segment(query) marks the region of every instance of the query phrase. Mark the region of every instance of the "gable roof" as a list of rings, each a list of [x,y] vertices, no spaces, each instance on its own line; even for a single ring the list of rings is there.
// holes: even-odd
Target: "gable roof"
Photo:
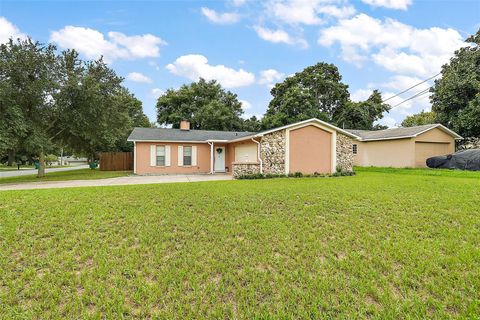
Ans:
[[[219,141],[227,141],[255,134],[251,132],[214,131],[208,130],[186,130],[166,128],[140,128],[138,127],[133,129],[127,140],[130,141],[159,141],[196,142]]]
[[[266,134],[281,130],[287,129],[293,127],[300,126],[305,124],[306,125],[310,123],[317,123],[348,136],[357,139],[361,137],[359,136],[353,132],[348,131],[335,126],[327,122],[320,120],[316,118],[312,118],[307,120],[306,120],[279,127],[257,133],[255,136],[262,136]]]
[[[352,130],[348,129],[347,131],[359,136],[363,142],[364,141],[389,140],[397,139],[410,138],[416,137],[419,135],[435,128],[439,129],[450,135],[456,139],[462,139],[462,137],[456,133],[451,130],[440,124],[428,124],[426,125],[417,126],[411,127],[405,127],[389,129],[373,131],[365,130]]]
[[[359,136],[318,119],[314,118],[302,121],[276,128],[263,131],[258,133],[252,132],[215,131],[207,130],[186,130],[166,128],[134,128],[127,141],[161,141],[184,142],[201,142],[215,141],[230,142],[248,139],[248,138],[261,137],[266,134],[285,129],[310,123],[318,123],[356,139],[360,138]]]

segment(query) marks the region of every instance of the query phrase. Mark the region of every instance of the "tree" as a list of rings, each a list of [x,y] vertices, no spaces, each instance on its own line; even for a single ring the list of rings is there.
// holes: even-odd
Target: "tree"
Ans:
[[[199,81],[183,86],[176,90],[170,89],[157,100],[157,122],[161,125],[170,125],[174,128],[179,128],[181,119],[186,119],[190,121],[192,129],[217,130],[241,130],[243,122],[240,117],[243,112],[241,105],[237,98],[237,95],[229,91],[225,91],[215,80],[207,81],[200,79]]]
[[[253,116],[249,118],[244,120],[243,122],[243,126],[242,126],[244,131],[253,132],[257,132],[261,130],[262,126],[261,121],[256,118],[256,116]]]
[[[333,123],[343,128],[358,129],[368,130],[383,129],[385,128],[378,125],[374,126],[374,122],[382,118],[384,112],[388,112],[390,110],[390,106],[382,101],[383,100],[379,91],[375,90],[373,92],[367,100],[360,102],[353,102],[351,101],[347,102],[345,106],[338,108],[333,117]]]
[[[334,122],[336,112],[345,106],[349,100],[348,86],[341,82],[341,76],[336,66],[332,64],[318,63],[299,72],[292,76],[288,77],[281,83],[277,83],[271,91],[273,97],[262,120],[262,124],[265,129],[276,127],[315,117],[321,119],[331,122]]]
[[[115,150],[127,152],[128,151],[133,151],[133,143],[127,141],[128,136],[135,127],[147,127],[145,128],[153,127],[148,118],[143,111],[142,102],[136,98],[133,94],[129,92],[126,88],[122,88],[119,97],[119,103],[124,106],[127,110],[129,118],[129,126],[127,131],[121,136],[116,144]]]
[[[435,112],[432,111],[428,112],[421,111],[420,113],[408,116],[402,121],[401,126],[404,127],[409,127],[436,123],[436,116]]]
[[[39,156],[40,166],[38,173],[39,178],[44,176],[45,163],[44,158],[45,154],[53,145],[52,126],[54,122],[55,106],[51,98],[56,89],[56,77],[57,59],[54,45],[45,45],[30,40],[10,39],[7,43],[0,45],[0,93],[2,104],[2,109],[6,111],[1,126],[8,129],[1,136],[6,139],[5,147],[10,150],[14,150],[20,147]]]
[[[442,77],[436,81],[431,91],[433,93],[431,97],[432,109],[436,114],[436,120],[442,124],[447,126],[464,136],[480,136],[480,128],[478,98],[480,91],[480,28],[476,34],[469,37],[466,41],[469,45],[456,51],[450,62],[442,67]]]
[[[86,154],[93,161],[98,151],[104,151],[114,149],[119,140],[125,139],[132,126],[133,121],[129,112],[133,111],[133,116],[139,118],[138,105],[132,106],[131,101],[132,96],[121,86],[123,79],[117,76],[114,71],[107,66],[102,59],[86,62],[82,62],[78,57],[78,53],[74,51],[68,51],[63,53],[61,60],[62,79],[60,88],[54,97],[57,104],[59,119],[56,123],[57,129],[61,134],[58,139],[62,145],[70,147],[75,153]]]

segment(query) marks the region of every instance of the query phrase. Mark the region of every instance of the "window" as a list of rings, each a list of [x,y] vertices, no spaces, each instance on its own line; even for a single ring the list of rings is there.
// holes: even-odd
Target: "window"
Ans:
[[[258,161],[257,154],[258,147],[254,144],[242,144],[244,145],[239,145],[235,146],[235,162],[256,162]]]
[[[358,149],[357,144],[353,144],[352,147],[352,151],[354,155],[356,155],[358,150],[357,151],[357,147]]]
[[[184,166],[188,166],[192,165],[192,147],[190,146],[184,146],[183,149],[183,164]]]
[[[156,146],[156,165],[159,166],[165,166],[165,146]]]

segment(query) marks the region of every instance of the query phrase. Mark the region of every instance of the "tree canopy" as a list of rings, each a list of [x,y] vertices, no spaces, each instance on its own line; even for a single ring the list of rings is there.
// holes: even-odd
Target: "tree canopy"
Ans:
[[[404,127],[409,127],[436,123],[436,116],[435,112],[432,111],[428,112],[422,111],[420,113],[408,116],[402,121],[401,126]]]
[[[243,121],[241,117],[243,110],[236,94],[225,90],[215,80],[207,81],[201,78],[198,82],[194,82],[188,85],[183,85],[178,90],[170,89],[164,94],[158,98],[157,105],[157,122],[161,125],[170,125],[174,128],[179,128],[181,119],[186,119],[190,121],[192,129],[215,130],[243,130]]]
[[[465,41],[468,45],[456,51],[449,63],[444,65],[441,72],[442,76],[439,80],[436,80],[434,86],[431,90],[432,111],[436,112],[436,120],[454,130],[464,136],[480,136],[480,105],[479,101],[480,87],[480,30],[475,34],[470,37]]]
[[[390,110],[390,106],[382,101],[382,97],[379,91],[374,90],[367,100],[359,102],[355,102],[349,101],[334,114],[333,122],[338,126],[345,128],[368,130],[386,129],[385,127],[378,125],[374,125],[374,122],[382,118],[384,112],[388,112]]]
[[[272,88],[271,93],[273,97],[262,121],[263,128],[270,128],[280,126],[314,117],[328,121],[332,121],[338,109],[345,106],[349,100],[348,86],[341,82],[341,76],[336,66],[332,64],[322,63],[318,63],[288,77],[282,82],[277,84]]]
[[[118,148],[119,141],[124,141],[133,126],[151,126],[142,111],[141,102],[132,95],[121,84],[123,80],[100,59],[95,61],[82,61],[73,49],[57,54],[55,46],[50,44],[44,45],[30,39],[24,40],[16,39],[0,45],[0,109],[2,116],[0,120],[0,151],[11,153],[21,150],[39,157],[40,163],[39,176],[44,175],[44,158],[46,153],[59,147],[65,147],[79,154],[85,154],[93,157],[96,152]]]
[[[383,117],[383,113],[389,111],[390,107],[382,101],[381,95],[376,89],[366,101],[358,102],[351,101],[347,85],[341,82],[341,76],[336,66],[325,63],[319,63],[294,74],[272,88],[271,93],[273,97],[262,121],[262,126],[266,129],[280,126],[312,118],[317,118],[327,121],[340,127],[359,129],[378,129],[373,123]]]

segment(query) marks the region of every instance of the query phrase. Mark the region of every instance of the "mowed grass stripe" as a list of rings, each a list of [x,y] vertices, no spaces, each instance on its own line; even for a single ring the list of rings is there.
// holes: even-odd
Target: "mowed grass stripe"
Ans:
[[[79,317],[242,318],[294,318],[371,317],[378,318],[473,317],[480,313],[480,180],[459,176],[412,175],[402,170],[383,172],[360,169],[356,177],[203,182],[199,183],[0,192],[0,302],[0,314],[3,319],[17,316],[42,318]]]

